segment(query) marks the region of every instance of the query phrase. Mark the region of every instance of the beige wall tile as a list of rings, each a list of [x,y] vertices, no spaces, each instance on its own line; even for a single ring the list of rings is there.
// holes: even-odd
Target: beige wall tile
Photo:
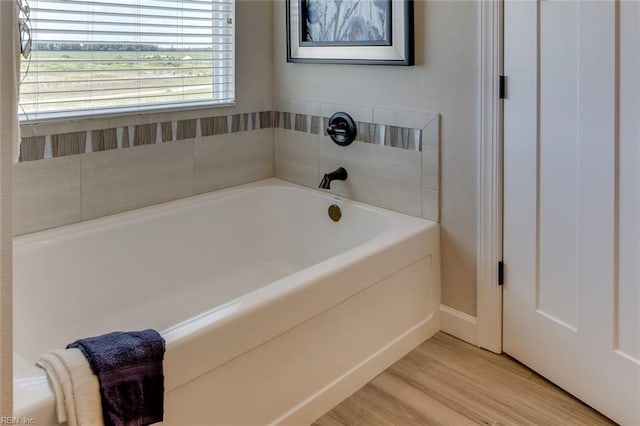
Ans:
[[[351,116],[356,121],[371,123],[373,122],[373,108],[368,106],[360,105],[355,105],[331,102],[321,102],[321,115],[324,117],[329,117],[337,112],[345,112]]]
[[[279,129],[275,129],[274,138],[275,153],[274,158],[274,175],[279,178],[302,185],[310,187],[317,187],[320,181],[318,169],[318,146],[319,136],[314,134],[304,133],[289,130]]]
[[[273,129],[263,129],[259,130],[235,133],[202,138],[195,141],[195,164],[194,185],[196,193],[205,192],[268,178],[273,176]]]
[[[80,183],[81,159],[79,155],[66,157],[24,162],[14,165],[13,184],[13,235],[19,235],[40,230],[77,222],[81,220],[81,196]]]
[[[422,176],[422,184],[424,188],[439,190],[440,171],[439,168],[439,144],[439,120],[436,118],[425,127],[422,131],[422,165],[423,169]]]
[[[82,155],[82,219],[84,220],[193,195],[193,140],[160,144],[155,144],[97,153],[90,153]]]
[[[422,217],[431,220],[435,221],[439,221],[439,191],[422,187]]]
[[[422,129],[435,118],[437,114],[431,112],[393,108],[374,107],[373,112],[373,122],[381,124],[418,129]]]
[[[421,215],[422,206],[421,201],[421,153],[416,151],[380,146],[359,142],[355,142],[345,147],[338,146],[327,137],[322,137],[320,141],[320,161],[319,172],[321,176],[341,166],[347,170],[349,177],[346,182],[338,181],[333,181],[331,192],[357,200],[393,210],[417,216]]]
[[[440,143],[439,138],[439,117],[436,117],[423,129],[422,134],[422,217],[439,222],[440,214],[440,192],[439,147]]]
[[[289,112],[305,114],[310,115],[320,115],[320,103],[315,101],[290,98],[275,97],[274,103],[274,107],[275,111]]]

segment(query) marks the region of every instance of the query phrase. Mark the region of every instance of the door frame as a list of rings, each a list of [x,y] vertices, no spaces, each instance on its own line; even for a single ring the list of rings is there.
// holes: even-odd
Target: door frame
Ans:
[[[504,0],[482,0],[480,4],[480,130],[478,183],[477,262],[477,316],[476,325],[477,345],[497,353],[502,353],[502,286],[498,284],[498,262],[502,261],[503,233],[503,193],[502,189],[503,175],[503,157],[502,153],[503,139],[503,101],[500,97],[500,89],[499,78],[503,71],[503,44],[504,40],[503,23]]]

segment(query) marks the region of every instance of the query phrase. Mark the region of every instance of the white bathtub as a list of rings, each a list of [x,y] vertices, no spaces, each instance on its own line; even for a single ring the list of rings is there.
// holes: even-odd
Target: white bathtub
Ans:
[[[32,365],[38,354],[52,348],[62,347],[75,339],[116,330],[159,329],[167,342],[165,362],[165,424],[225,424],[310,423],[439,329],[438,309],[440,301],[438,224],[366,205],[271,178],[263,181],[16,238],[14,242],[14,275],[15,415],[35,418],[40,425],[54,423],[53,396],[43,372]],[[332,203],[343,209],[340,222],[331,221],[326,211]]]

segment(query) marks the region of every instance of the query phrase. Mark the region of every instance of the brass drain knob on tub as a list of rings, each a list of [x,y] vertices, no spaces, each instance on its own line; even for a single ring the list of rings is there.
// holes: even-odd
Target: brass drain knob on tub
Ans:
[[[341,208],[334,204],[328,207],[328,214],[331,219],[335,222],[339,221],[342,215]]]

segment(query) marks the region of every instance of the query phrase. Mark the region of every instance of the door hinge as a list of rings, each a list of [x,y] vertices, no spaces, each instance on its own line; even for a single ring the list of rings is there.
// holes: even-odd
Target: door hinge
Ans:
[[[499,261],[498,264],[498,285],[502,286],[504,283],[504,265],[503,261]]]
[[[500,74],[499,79],[499,99],[506,99],[506,76]]]

